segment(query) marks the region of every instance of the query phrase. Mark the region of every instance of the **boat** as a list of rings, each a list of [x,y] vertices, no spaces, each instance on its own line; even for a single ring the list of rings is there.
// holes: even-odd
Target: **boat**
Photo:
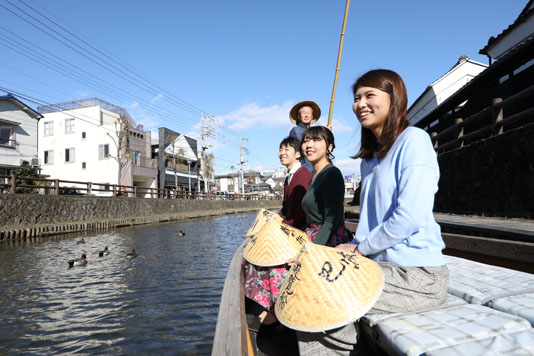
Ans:
[[[372,355],[432,355],[436,356],[461,355],[534,355],[534,274],[479,262],[456,256],[445,255],[450,274],[450,278],[447,298],[441,306],[415,313],[398,313],[363,316],[360,320],[361,335]],[[295,350],[296,344],[287,344],[292,340],[291,335],[285,338],[280,337],[283,333],[283,325],[278,334],[270,334],[271,340],[266,340],[261,330],[253,331],[248,324],[244,297],[243,250],[250,239],[246,238],[238,248],[230,264],[223,290],[215,334],[212,355],[264,355],[275,354],[265,351],[278,344],[283,350]],[[355,231],[355,224],[347,223],[349,230]],[[263,344],[258,346],[260,336]],[[286,334],[292,332],[286,328]]]

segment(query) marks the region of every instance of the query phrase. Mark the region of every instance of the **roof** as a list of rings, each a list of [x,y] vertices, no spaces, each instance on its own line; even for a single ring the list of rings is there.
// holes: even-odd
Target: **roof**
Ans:
[[[487,68],[489,66],[488,65],[475,61],[471,59],[467,56],[466,55],[462,55],[458,60],[446,73],[441,76],[436,80],[429,85],[427,87],[423,93],[414,101],[408,110],[409,112],[412,107],[415,107],[416,104],[422,100],[426,93],[432,90],[432,87],[449,75],[452,72],[461,65],[468,62],[471,63]]]
[[[534,35],[520,42],[516,47],[508,52],[496,63],[486,69],[467,83],[455,93],[444,101],[417,123],[416,126],[423,127],[433,121],[439,116],[449,111],[453,108],[459,105],[475,92],[486,85],[489,81],[494,80],[509,72],[510,68],[515,68],[525,62],[528,58],[532,58],[532,54],[534,49]]]
[[[487,45],[479,51],[479,55],[480,54],[488,55],[488,49],[499,40],[528,19],[530,15],[534,13],[534,0],[529,0],[526,5],[524,9],[523,9],[518,17],[515,21],[499,34],[496,37],[492,36],[488,39]]]
[[[38,119],[43,118],[43,116],[38,112],[27,105],[12,95],[12,94],[8,93],[8,94],[4,96],[0,96],[0,100],[8,100],[12,102],[16,105],[21,108],[22,112],[23,111],[31,117]]]
[[[123,108],[98,98],[89,98],[87,99],[83,99],[53,104],[40,106],[38,108],[43,114],[48,113],[68,110],[72,110],[97,106],[101,107],[101,108],[125,117],[128,119],[133,128],[137,126],[127,111]]]

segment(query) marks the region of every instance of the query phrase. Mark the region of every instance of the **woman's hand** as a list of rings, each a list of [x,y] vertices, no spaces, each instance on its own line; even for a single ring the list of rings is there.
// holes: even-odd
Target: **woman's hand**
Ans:
[[[359,250],[358,249],[358,245],[354,244],[341,244],[334,247],[336,248],[347,252],[354,253],[360,256],[363,256]]]

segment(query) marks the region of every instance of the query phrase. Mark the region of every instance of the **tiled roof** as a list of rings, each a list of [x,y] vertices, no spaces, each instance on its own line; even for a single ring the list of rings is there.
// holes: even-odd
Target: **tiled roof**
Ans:
[[[489,47],[490,47],[501,38],[510,32],[519,25],[526,21],[531,14],[534,13],[534,7],[530,9],[531,5],[533,4],[534,0],[529,0],[527,4],[518,17],[515,21],[499,34],[496,37],[492,36],[488,39],[488,44],[478,52],[481,54],[488,55],[487,51]]]

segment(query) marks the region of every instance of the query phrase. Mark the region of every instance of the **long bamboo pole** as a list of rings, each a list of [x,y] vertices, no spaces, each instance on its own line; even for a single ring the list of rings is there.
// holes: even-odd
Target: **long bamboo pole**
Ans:
[[[327,126],[331,126],[333,108],[334,104],[335,97],[338,77],[341,58],[343,46],[346,23],[350,4],[350,0],[346,0],[346,5],[343,23],[341,35],[339,48],[335,76],[331,99]]]

